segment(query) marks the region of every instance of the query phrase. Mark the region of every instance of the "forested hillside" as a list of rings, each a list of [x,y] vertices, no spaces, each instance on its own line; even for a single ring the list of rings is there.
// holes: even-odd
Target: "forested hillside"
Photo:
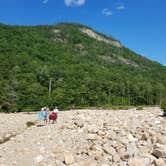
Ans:
[[[52,107],[56,105],[62,110],[71,108],[72,106],[79,107],[107,107],[117,105],[156,105],[160,104],[161,100],[166,99],[166,68],[158,63],[149,60],[135,53],[121,45],[118,41],[96,32],[89,28],[82,25],[61,23],[63,24],[39,26],[11,26],[0,24],[0,110],[8,112],[19,111],[38,111],[39,108],[46,105]],[[96,39],[83,32],[82,28],[91,30],[103,38],[110,41],[110,43]],[[50,96],[49,95],[49,84],[51,81],[51,85]],[[116,41],[120,46],[111,43]]]

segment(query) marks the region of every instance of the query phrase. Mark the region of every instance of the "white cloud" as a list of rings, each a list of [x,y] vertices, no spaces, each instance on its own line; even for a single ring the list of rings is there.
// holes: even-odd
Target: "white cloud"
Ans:
[[[70,7],[71,6],[81,6],[85,4],[86,0],[64,0],[66,6]]]
[[[42,2],[43,4],[47,4],[49,0],[43,0]]]
[[[125,8],[126,7],[122,4],[120,5],[119,5],[115,8],[118,10],[124,10]]]
[[[111,10],[107,8],[106,8],[102,10],[102,14],[106,16],[111,16],[113,14]]]

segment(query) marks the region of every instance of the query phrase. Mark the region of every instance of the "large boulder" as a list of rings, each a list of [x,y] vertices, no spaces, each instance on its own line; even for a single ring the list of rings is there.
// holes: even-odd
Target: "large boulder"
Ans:
[[[153,155],[158,158],[166,158],[166,145],[164,146],[158,147],[153,149]]]
[[[154,160],[154,162],[155,166],[166,166],[166,164],[163,159],[159,158],[161,159],[158,159]]]
[[[65,164],[67,164],[68,165],[73,163],[74,162],[74,158],[72,153],[68,152],[65,152],[64,155]]]
[[[131,166],[146,166],[146,165],[143,161],[142,159],[138,158],[134,157],[136,158],[130,158],[128,162],[128,165]]]

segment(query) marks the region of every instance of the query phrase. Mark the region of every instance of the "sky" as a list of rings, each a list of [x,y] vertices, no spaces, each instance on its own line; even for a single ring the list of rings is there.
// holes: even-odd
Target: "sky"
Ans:
[[[166,0],[0,0],[0,22],[2,23],[16,25],[24,25],[53,24],[61,22],[71,22],[84,24],[89,26],[96,30],[105,34],[110,35],[120,41],[123,45],[140,54],[150,59],[158,62],[166,66]]]

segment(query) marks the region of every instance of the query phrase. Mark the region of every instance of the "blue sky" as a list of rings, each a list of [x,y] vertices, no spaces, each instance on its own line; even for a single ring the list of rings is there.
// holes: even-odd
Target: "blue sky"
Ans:
[[[0,22],[8,24],[26,25],[49,24],[53,24],[59,22],[75,22],[84,24],[90,26],[96,30],[105,34],[114,36],[116,39],[120,40],[122,44],[136,52],[151,59],[159,62],[166,65],[166,0],[0,0]]]

